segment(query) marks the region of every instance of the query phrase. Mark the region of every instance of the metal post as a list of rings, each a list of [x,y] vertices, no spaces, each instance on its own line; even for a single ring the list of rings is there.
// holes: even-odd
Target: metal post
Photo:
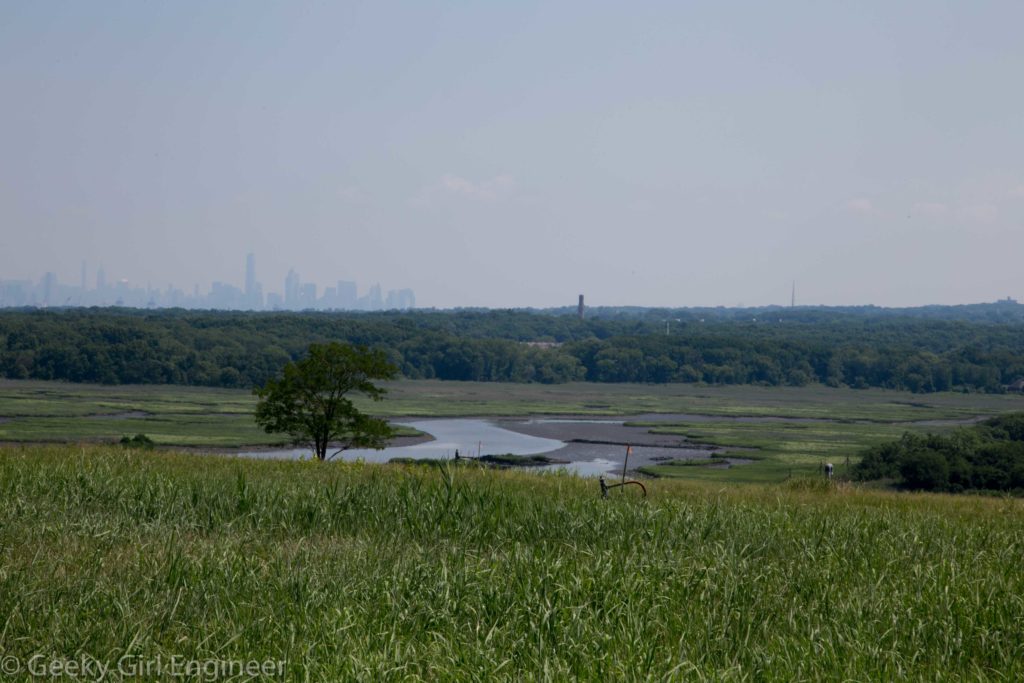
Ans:
[[[628,443],[627,445],[625,457],[621,480],[622,485],[626,484],[625,483],[625,479],[628,463],[629,456],[631,452],[631,447]]]

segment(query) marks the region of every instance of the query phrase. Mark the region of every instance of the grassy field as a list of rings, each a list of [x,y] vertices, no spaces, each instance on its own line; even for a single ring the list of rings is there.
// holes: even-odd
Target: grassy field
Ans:
[[[595,482],[566,477],[463,469],[254,461],[85,446],[24,446],[0,450],[0,654],[24,665],[33,655],[114,663],[120,660],[285,660],[282,680],[1019,680],[1024,674],[1024,506],[1020,500],[882,493],[803,480],[765,487],[653,481],[649,500],[620,495],[600,501]]]

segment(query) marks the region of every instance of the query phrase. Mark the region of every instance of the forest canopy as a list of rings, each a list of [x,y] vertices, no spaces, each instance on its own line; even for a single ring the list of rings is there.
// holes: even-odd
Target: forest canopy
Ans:
[[[1024,375],[1024,323],[978,317],[965,320],[884,314],[868,309],[828,309],[761,311],[757,317],[728,313],[667,312],[656,309],[623,309],[581,320],[573,315],[518,310],[357,313],[250,313],[246,312],[68,308],[0,310],[0,377],[106,383],[148,383],[240,387],[261,386],[289,362],[298,359],[311,343],[345,342],[383,351],[404,377],[484,381],[558,383],[567,381],[787,385],[819,383],[831,386],[876,387],[924,392],[952,390],[998,392]]]

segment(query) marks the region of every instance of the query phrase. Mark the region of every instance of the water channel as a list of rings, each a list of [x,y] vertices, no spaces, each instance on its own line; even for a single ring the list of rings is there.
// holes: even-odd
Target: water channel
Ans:
[[[724,417],[650,414],[621,418],[567,417],[505,418],[446,418],[397,420],[395,424],[412,428],[430,436],[431,440],[410,445],[392,446],[381,450],[363,449],[346,450],[336,456],[336,460],[385,463],[395,458],[426,459],[453,459],[457,451],[462,457],[477,457],[481,455],[544,455],[562,463],[530,469],[534,471],[564,471],[583,476],[622,472],[626,443],[633,445],[629,462],[631,468],[672,460],[705,459],[711,454],[725,450],[691,443],[679,435],[651,434],[647,428],[626,426],[626,421],[675,421],[690,419],[733,421],[801,421],[797,418],[776,418]],[[312,457],[309,449],[244,450],[236,455],[257,458],[302,459]],[[747,462],[741,458],[722,458],[722,467]],[[960,424],[974,423],[976,418],[949,422]]]
[[[411,445],[389,447],[381,450],[363,449],[346,450],[336,456],[336,460],[385,463],[394,458],[433,459],[453,459],[457,450],[461,456],[475,457],[490,454],[535,455],[547,454],[556,459],[563,459],[569,462],[534,468],[537,471],[564,471],[583,476],[595,476],[622,468],[622,446],[607,444],[570,444],[558,439],[532,435],[506,428],[486,419],[472,418],[436,419],[394,422],[396,425],[407,426],[432,436],[433,440]],[[236,454],[245,457],[279,459],[305,459],[311,457],[309,449],[244,450]],[[609,424],[622,424],[618,421]]]

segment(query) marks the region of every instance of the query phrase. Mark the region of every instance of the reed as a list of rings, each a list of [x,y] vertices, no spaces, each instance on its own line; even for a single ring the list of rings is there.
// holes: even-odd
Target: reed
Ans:
[[[461,468],[258,461],[91,446],[25,446],[0,450],[0,654],[26,660],[34,655],[73,657],[83,653],[107,663],[128,656],[287,660],[283,680],[939,680],[1017,680],[1024,674],[1024,505],[1015,499],[894,494],[842,485],[718,486],[696,482],[654,481],[648,500],[624,494],[600,500],[596,482],[567,476]]]

